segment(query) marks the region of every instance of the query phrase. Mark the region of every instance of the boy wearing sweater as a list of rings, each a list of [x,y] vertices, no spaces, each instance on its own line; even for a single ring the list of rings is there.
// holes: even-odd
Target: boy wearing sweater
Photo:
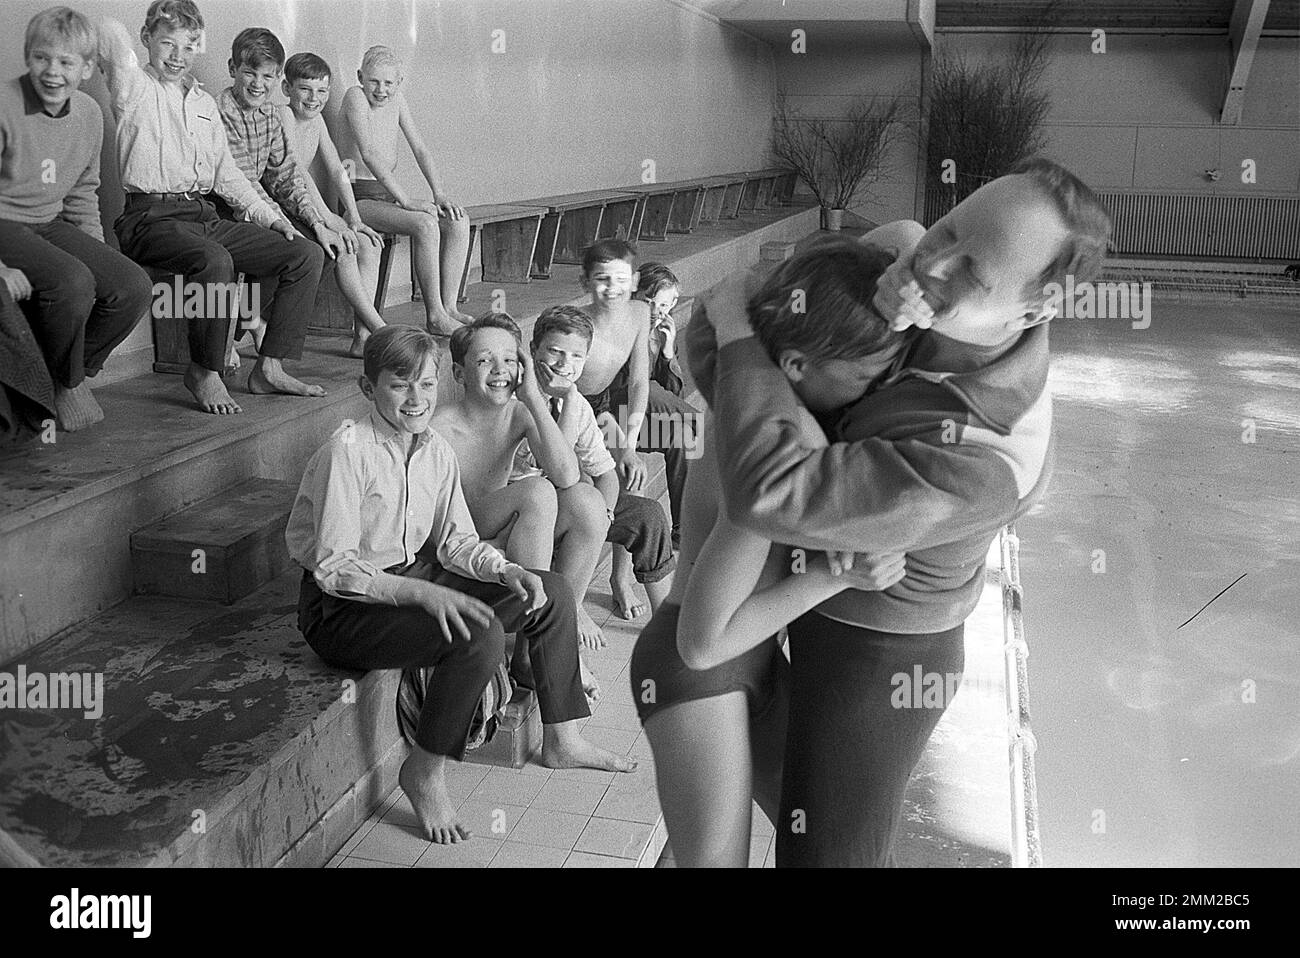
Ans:
[[[23,47],[27,74],[0,86],[0,280],[13,300],[21,302],[54,384],[54,400],[59,426],[70,432],[102,420],[104,414],[87,384],[148,309],[152,284],[140,268],[104,243],[98,196],[102,114],[94,100],[78,88],[91,75],[96,47],[95,31],[83,15],[63,6],[39,12],[28,24]]]

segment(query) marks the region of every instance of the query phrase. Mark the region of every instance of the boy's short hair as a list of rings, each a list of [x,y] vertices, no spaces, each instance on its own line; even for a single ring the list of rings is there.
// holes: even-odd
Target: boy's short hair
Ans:
[[[174,30],[204,31],[205,23],[194,0],[153,0],[146,13],[144,28],[147,33],[153,34],[158,26],[164,25]]]
[[[292,84],[304,79],[311,80],[330,79],[332,75],[328,63],[321,57],[313,53],[304,52],[291,55],[284,65],[284,74],[287,81]]]
[[[382,371],[389,370],[395,375],[403,378],[419,374],[425,367],[430,359],[434,359],[436,368],[437,342],[429,333],[417,327],[397,324],[390,324],[373,333],[366,341],[363,353],[363,374],[372,384],[376,384]]]
[[[271,30],[260,27],[249,27],[241,31],[234,39],[231,50],[231,58],[236,67],[245,65],[257,68],[268,62],[274,63],[277,68],[282,68],[285,62],[286,54],[282,44]]]
[[[859,359],[887,347],[893,337],[889,323],[876,313],[872,305],[879,277],[894,260],[888,253],[846,237],[838,237],[819,244],[778,265],[747,305],[750,323],[770,358],[777,363],[783,350],[796,349],[815,363],[836,359]]]
[[[635,270],[637,252],[635,248],[624,239],[603,239],[586,248],[583,255],[582,268],[584,276],[589,275],[593,268],[602,263],[620,260],[627,261]]]
[[[680,288],[680,282],[674,273],[665,265],[655,262],[646,262],[637,267],[639,277],[637,294],[647,299],[651,299],[666,289],[674,287]]]
[[[497,328],[510,332],[517,342],[522,344],[522,333],[517,323],[509,314],[502,312],[489,312],[458,328],[452,334],[450,340],[450,350],[453,363],[463,365],[471,341],[475,333],[482,329]]]
[[[1065,224],[1069,234],[1051,263],[1031,286],[1031,294],[1036,300],[1046,296],[1045,287],[1052,282],[1065,286],[1067,275],[1073,275],[1076,283],[1092,281],[1101,271],[1111,230],[1111,217],[1106,208],[1088,186],[1059,164],[1040,157],[1032,157],[1016,165],[1010,173],[1030,177],[1045,196],[1052,201]]]
[[[97,35],[93,24],[82,14],[64,5],[43,10],[32,17],[27,24],[23,47],[24,61],[29,57],[32,49],[39,43],[61,42],[76,50],[85,61],[95,58],[97,47]]]
[[[368,73],[373,69],[384,64],[392,64],[398,69],[399,75],[402,71],[402,62],[393,49],[384,45],[374,45],[367,49],[363,56],[360,69],[363,74]]]
[[[594,337],[594,325],[588,314],[579,307],[567,305],[549,307],[542,311],[535,324],[529,349],[534,352],[538,349],[544,336],[549,333],[574,334],[582,336],[590,347]]]

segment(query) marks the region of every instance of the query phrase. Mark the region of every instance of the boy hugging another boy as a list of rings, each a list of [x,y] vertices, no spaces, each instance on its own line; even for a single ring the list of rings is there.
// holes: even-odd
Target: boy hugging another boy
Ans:
[[[666,460],[674,540],[680,524],[680,499],[685,480],[687,453],[697,447],[697,412],[665,391],[656,414],[656,429],[643,430],[650,393],[649,360],[650,306],[644,301],[631,298],[636,288],[635,251],[625,240],[600,240],[584,252],[582,286],[593,298],[584,308],[592,322],[594,332],[590,351],[577,385],[581,394],[589,401],[615,455],[618,473],[627,493],[642,492],[649,476],[636,448],[662,452]],[[634,591],[634,564],[628,549],[614,545],[611,584],[616,612],[626,619],[634,619],[645,612]],[[657,428],[667,422],[670,428]]]
[[[308,462],[285,534],[290,554],[304,569],[299,602],[299,626],[309,645],[330,665],[352,669],[434,667],[411,752],[398,777],[428,839],[453,843],[468,837],[445,786],[446,759],[461,760],[476,704],[505,650],[505,630],[517,632],[529,649],[544,728],[541,762],[546,766],[631,771],[636,763],[591,744],[580,736],[577,722],[591,714],[580,682],[573,595],[563,577],[548,571],[528,571],[479,539],[461,488],[457,459],[446,441],[429,427],[437,398],[437,346],[431,335],[411,327],[389,326],[373,334],[365,345],[361,389],[374,407],[364,420],[343,425]]]
[[[326,61],[313,53],[297,53],[285,62],[282,88],[289,101],[279,112],[290,146],[316,210],[323,218],[326,225],[341,237],[346,251],[337,258],[335,272],[337,285],[354,312],[354,333],[350,354],[359,358],[369,334],[385,325],[374,299],[383,244],[383,238],[361,220],[349,178],[326,126],[322,112],[330,97],[331,71]],[[313,178],[310,167],[318,157],[321,161],[328,184],[333,187],[342,216],[330,209]]]
[[[137,263],[175,272],[211,290],[232,289],[237,273],[274,279],[277,284],[257,362],[247,380],[249,392],[323,397],[324,389],[293,379],[283,368],[283,360],[300,358],[324,256],[319,246],[301,236],[273,203],[262,197],[232,157],[217,103],[190,74],[203,43],[204,20],[192,0],[153,0],[138,38],[148,50],[148,64],[142,68],[131,46],[131,37],[122,23],[106,18],[100,21],[100,63],[108,83],[116,125],[119,168],[126,195],[125,210],[114,226],[122,251]],[[226,360],[226,339],[232,312],[205,294],[202,315],[189,320],[190,365],[183,379],[202,411],[217,415],[241,412],[221,379]],[[240,217],[253,222],[233,222],[220,216],[213,193]]]
[[[149,309],[151,285],[144,271],[104,243],[97,195],[103,116],[94,100],[78,88],[92,73],[96,50],[95,30],[84,16],[64,6],[39,12],[28,24],[23,44],[27,74],[0,86],[0,284],[23,309],[54,385],[53,399],[58,425],[69,432],[99,422],[104,416],[85,379],[97,374],[108,356]]]
[[[365,52],[358,75],[359,85],[344,93],[339,145],[345,163],[352,166],[356,204],[364,221],[376,230],[408,236],[412,239],[412,259],[425,307],[427,331],[444,338],[472,317],[460,312],[457,305],[460,282],[469,250],[469,221],[465,210],[452,202],[442,188],[441,178],[400,87],[404,79],[402,63],[390,48],[376,45]],[[396,176],[399,133],[405,137],[420,170],[433,193],[432,202],[411,198]]]
[[[568,305],[544,309],[534,327],[531,348],[538,379],[550,383],[543,387],[566,440],[575,450],[584,481],[558,492],[555,569],[566,577],[580,603],[593,577],[604,540],[630,554],[634,576],[646,590],[653,612],[670,592],[676,563],[667,518],[658,503],[624,491],[591,405],[577,390],[594,337],[592,320],[583,310]],[[511,484],[542,474],[526,439],[517,449]],[[606,645],[601,631],[584,611],[579,616],[580,641],[592,649]]]
[[[461,401],[438,409],[431,423],[456,454],[465,497],[475,525],[483,537],[499,546],[509,560],[533,568],[551,568],[557,529],[558,499],[569,497],[581,478],[572,440],[566,438],[546,394],[554,378],[549,368],[536,366],[523,348],[520,332],[512,317],[492,312],[455,331],[450,340],[453,375],[465,391]],[[535,450],[540,469],[517,482],[510,482],[515,454],[523,441]],[[579,636],[585,638],[595,626],[581,604],[580,596],[575,609]],[[584,669],[583,686],[593,697],[599,693],[597,682]]]

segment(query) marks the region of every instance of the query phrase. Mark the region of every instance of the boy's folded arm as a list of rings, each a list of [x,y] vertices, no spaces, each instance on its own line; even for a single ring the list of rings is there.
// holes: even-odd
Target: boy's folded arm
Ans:
[[[812,449],[801,444],[797,413],[798,401],[785,377],[772,365],[756,340],[746,339],[728,345],[720,352],[716,392],[716,421],[727,426],[713,431],[718,445],[719,470],[729,520],[773,539],[806,548],[871,552],[898,552],[912,547],[936,525],[951,523],[983,498],[980,493],[986,467],[957,445],[941,448],[920,439],[894,442],[873,438]],[[969,469],[971,482],[951,491],[936,484],[934,474],[960,475]]]
[[[517,409],[516,415],[521,418],[527,441],[539,466],[549,481],[559,489],[566,489],[580,481],[579,461],[573,444],[566,439],[558,423],[553,420],[544,404],[542,409],[534,411],[521,402],[523,409]]]

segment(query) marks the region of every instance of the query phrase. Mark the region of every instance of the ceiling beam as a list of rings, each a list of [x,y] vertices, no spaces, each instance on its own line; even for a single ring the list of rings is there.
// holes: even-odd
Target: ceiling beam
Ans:
[[[1236,125],[1240,121],[1248,79],[1257,45],[1268,10],[1270,0],[1235,0],[1229,31],[1232,62],[1231,73],[1221,112],[1220,123],[1227,125]]]

